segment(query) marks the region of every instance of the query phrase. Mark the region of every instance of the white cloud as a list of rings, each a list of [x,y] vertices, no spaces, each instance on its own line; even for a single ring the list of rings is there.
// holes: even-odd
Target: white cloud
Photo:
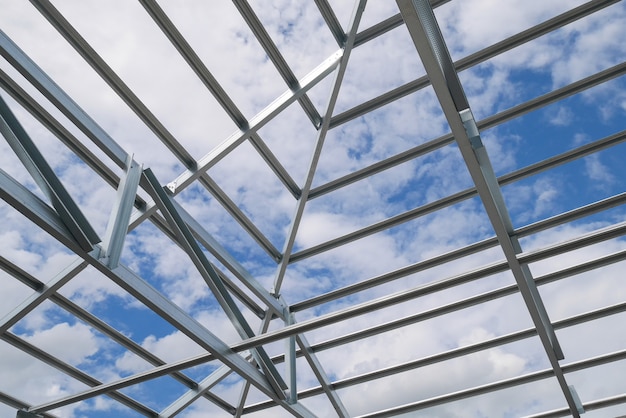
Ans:
[[[29,342],[36,345],[60,359],[74,365],[80,364],[96,353],[99,345],[95,335],[88,326],[79,323],[72,325],[65,323],[60,323],[48,329],[38,331],[25,339]],[[71,341],[80,341],[80,344],[67,344]]]
[[[616,180],[612,173],[610,169],[602,163],[598,154],[594,154],[589,156],[584,159],[585,167],[587,176],[592,180],[592,185],[597,188],[602,189],[615,182]]]
[[[35,404],[44,402],[71,394],[80,390],[84,390],[85,386],[64,374],[20,351],[3,343],[0,347],[0,391],[11,394],[19,399]],[[80,326],[71,326],[59,324],[56,329],[63,332],[69,341],[47,332],[38,333],[34,338],[44,348],[58,354],[62,359],[65,354],[70,360],[81,362],[94,353],[96,344],[92,343],[92,337]],[[75,404],[52,413],[64,418],[75,417],[74,412],[81,404]],[[87,336],[86,344],[84,348],[79,344],[69,344],[78,341]],[[16,414],[13,409],[10,416]]]
[[[549,122],[556,126],[569,126],[572,122],[574,117],[574,113],[570,109],[566,107],[560,106],[554,114],[550,118]]]
[[[204,155],[236,128],[138,4],[119,1],[113,4],[61,3],[57,6],[195,157]],[[624,6],[619,4],[602,13],[541,38],[460,74],[477,119],[485,117],[556,86],[560,86],[617,63],[624,53]],[[289,266],[282,293],[290,303],[461,247],[493,234],[479,201],[471,200]],[[309,202],[297,236],[297,248],[307,248],[471,186],[471,182],[457,148],[450,146]],[[127,150],[152,169],[164,184],[183,170],[178,162],[29,5],[2,0],[2,27]],[[489,338],[530,325],[518,295],[318,354],[332,378],[343,378]],[[234,101],[249,118],[287,88],[232,5],[195,3],[179,7],[164,1],[162,5]],[[324,147],[314,185],[329,181],[411,148],[449,131],[432,89],[427,88],[330,131]],[[351,412],[358,413],[516,375],[545,366],[545,355],[536,339],[489,350],[438,365],[342,390]],[[229,343],[240,340],[229,320],[217,312],[208,288],[186,255],[153,226],[143,226],[127,237],[124,260],[214,333]],[[468,0],[444,5],[436,12],[455,59],[547,19],[581,2]],[[231,198],[280,249],[296,203],[249,144],[244,144],[209,171]],[[44,304],[19,323],[31,342],[73,364],[108,368],[98,374],[110,380],[148,368],[147,362],[110,344],[86,325],[59,320],[50,304]],[[335,114],[424,74],[405,27],[399,27],[353,52]],[[337,47],[313,2],[301,4],[277,0],[270,5],[253,2],[253,6],[297,76],[306,74]],[[113,191],[18,107],[16,113],[99,233],[104,231],[113,200]],[[0,253],[45,281],[61,270],[73,257],[13,210],[1,206]],[[176,199],[264,283],[272,283],[275,265],[208,193],[193,186]],[[4,344],[0,349],[0,389],[33,403],[71,394],[85,387]],[[558,318],[622,299],[618,265],[540,290],[549,302],[550,314]],[[304,179],[317,133],[296,103],[286,113],[263,128],[259,133],[300,185]],[[314,342],[402,317],[513,281],[505,273],[308,333]],[[300,320],[446,277],[500,259],[497,249],[476,254],[299,314]],[[564,194],[559,176],[545,176],[505,187],[508,204],[517,221],[533,221],[557,213]],[[60,291],[79,305],[101,313],[115,297],[132,303],[126,292],[92,269],[87,269]],[[464,403],[490,416],[521,415],[534,408],[548,409],[555,396],[546,383],[527,391],[535,406],[508,392]],[[156,326],[137,337],[142,346],[168,362],[202,353],[202,349],[184,334]],[[494,129],[483,135],[496,171],[509,171],[517,167],[517,153],[525,144],[523,135],[504,129]],[[622,241],[614,241],[531,265],[539,274],[624,247]],[[564,227],[524,242],[525,250],[581,234],[597,224]],[[620,180],[596,154],[583,160],[589,180],[614,184]],[[360,30],[398,12],[394,2],[369,2]],[[32,291],[3,274],[3,293],[7,312]],[[101,399],[67,408],[63,416],[89,415],[91,408],[117,415],[116,404]],[[34,187],[22,167],[3,145],[0,165],[24,184]],[[548,115],[552,124],[569,127],[576,109],[567,105]],[[198,401],[182,417],[219,416],[208,402]],[[624,96],[618,92],[600,110],[608,118],[617,113]],[[317,414],[333,414],[326,400],[320,397],[305,401]],[[216,388],[216,393],[236,400],[240,387],[232,381]],[[317,385],[312,373],[305,365],[299,377],[302,387]],[[344,28],[351,4],[333,1]],[[316,104],[326,102],[328,83],[311,92]],[[544,80],[532,89],[518,77],[520,71]],[[599,104],[608,94],[602,88],[584,99]],[[460,416],[453,407],[436,410],[437,416]],[[588,141],[593,135],[580,133],[574,142]],[[255,330],[260,322],[245,311]],[[274,409],[256,416],[278,416]],[[617,373],[606,380],[611,383],[620,381]],[[594,345],[590,337],[581,346]]]
[[[503,193],[512,217],[523,223],[528,223],[535,219],[553,214],[560,204],[559,199],[562,193],[562,180],[557,177],[553,178],[551,177],[543,176],[524,184],[512,184],[503,189]]]

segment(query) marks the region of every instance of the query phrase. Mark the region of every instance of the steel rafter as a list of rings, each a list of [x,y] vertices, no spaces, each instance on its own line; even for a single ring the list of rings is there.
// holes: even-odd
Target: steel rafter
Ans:
[[[553,374],[557,379],[573,417],[578,418],[583,411],[572,387],[568,385],[559,362],[564,356],[543,302],[527,265],[519,260],[518,256],[522,251],[518,238],[514,234],[513,226],[487,152],[481,140],[479,132],[468,102],[430,4],[425,0],[397,0],[401,13],[424,65],[429,78],[484,206],[501,248],[507,260],[507,265],[514,276],[521,294],[537,330],[551,365]]]
[[[266,333],[231,346],[232,350],[243,351],[264,344],[281,340],[289,336],[320,328],[382,309],[472,281],[508,269],[505,261],[485,266],[468,273],[450,277],[370,301],[294,324],[284,328]],[[495,297],[505,296],[514,291],[515,287],[508,287],[479,295],[406,318],[340,337],[335,340],[314,345],[314,351],[331,348],[415,322],[437,316],[488,301]],[[215,359],[214,354],[204,354],[159,367],[95,388],[77,396],[81,397],[85,396],[90,397],[127,386],[139,381],[146,381],[176,371],[196,366]],[[573,242],[569,241],[527,253],[527,259],[538,261],[622,235],[626,234],[626,222],[619,227],[595,231]],[[620,252],[552,274],[536,279],[540,283],[546,283],[625,260],[625,250]],[[624,311],[624,303],[588,314],[590,320]],[[570,326],[581,322],[573,319],[564,321],[558,326]]]
[[[317,0],[309,6],[308,21],[325,26],[336,52],[298,80],[286,48],[261,21],[263,2],[232,0],[244,30],[251,32],[287,90],[252,118],[246,117],[228,93],[231,86],[211,73],[220,62],[203,59],[156,0],[138,0],[145,12],[171,45],[233,122],[236,130],[198,160],[192,156],[183,136],[176,138],[95,49],[50,0],[30,0],[34,7],[107,85],[149,129],[184,170],[167,184],[159,182],[160,173],[142,164],[142,154],[131,155],[88,114],[45,70],[47,64],[32,59],[0,29],[0,54],[13,69],[0,72],[0,86],[12,100],[0,99],[0,132],[44,195],[44,200],[15,178],[10,166],[0,168],[0,198],[9,205],[3,209],[18,212],[77,256],[56,274],[33,273],[9,254],[0,254],[0,270],[13,284],[31,289],[0,320],[0,340],[88,389],[36,403],[3,387],[0,402],[17,410],[17,417],[56,417],[48,411],[106,395],[118,406],[141,416],[172,417],[208,401],[222,412],[237,417],[275,407],[297,417],[313,417],[322,413],[306,406],[322,401],[339,417],[356,416],[353,395],[363,385],[435,365],[445,367],[472,354],[537,340],[549,367],[464,385],[458,390],[445,389],[431,397],[406,399],[387,408],[360,412],[362,417],[390,416],[421,411],[512,388],[525,398],[520,386],[548,380],[557,381],[561,394],[556,409],[538,412],[527,418],[581,416],[583,412],[626,404],[624,393],[595,399],[568,384],[570,373],[622,364],[626,359],[624,347],[567,363],[556,332],[606,319],[616,321],[626,313],[626,302],[619,300],[552,320],[547,316],[553,300],[544,298],[544,285],[570,286],[572,276],[613,270],[626,260],[626,223],[621,215],[626,204],[626,190],[617,188],[515,228],[501,189],[519,187],[537,175],[549,175],[624,148],[626,133],[621,127],[496,177],[480,133],[552,106],[594,87],[624,81],[625,61],[594,66],[595,73],[495,112],[481,120],[475,120],[458,73],[513,53],[514,49],[580,21],[590,23],[593,15],[611,7],[621,12],[621,0],[593,0],[574,6],[453,62],[433,11],[436,7],[456,8],[460,0],[397,0],[398,9],[365,29],[360,26],[367,0],[356,0],[350,21],[339,14],[336,2]],[[418,164],[449,145],[457,146],[472,183],[422,205],[411,205],[355,230],[340,230],[311,246],[300,246],[299,238],[312,201],[319,197],[343,198],[338,192],[347,186],[372,187],[375,176],[401,164]],[[360,239],[375,235],[393,237],[397,228],[411,227],[409,222],[473,200],[482,204],[492,229],[437,254],[357,278],[336,283],[330,271],[331,286],[298,299],[291,294],[303,269],[316,276],[318,261],[365,242]],[[378,110],[424,88],[432,88],[451,132],[416,141],[410,148],[325,182],[316,182],[326,138],[334,129]],[[377,365],[343,377],[326,359],[328,355],[368,345],[370,339],[407,331],[409,327],[510,297],[522,297],[522,315],[529,315],[533,325],[434,352]],[[121,255],[124,244],[146,220],[156,226],[158,234],[186,254],[241,338],[232,344],[225,341],[156,288]],[[67,362],[32,342],[19,328],[49,301],[115,344],[151,364],[148,370],[108,381]],[[203,349],[204,353],[173,362],[167,361],[65,294],[66,286],[93,272],[118,286]],[[247,141],[283,186],[284,195],[296,206],[279,247],[262,232],[264,228],[229,195],[227,186],[211,176],[211,169]],[[335,113],[340,91],[350,80],[343,80],[352,51],[384,35],[412,40],[427,74]],[[64,186],[66,180],[39,145],[40,133],[20,114],[28,111],[36,121],[117,194],[103,217],[110,221],[98,227],[86,202],[75,202]],[[302,184],[297,183],[280,160],[281,153],[258,132],[297,101],[318,134]],[[228,239],[194,216],[185,201],[197,185],[224,208],[226,215],[252,238],[250,245],[268,255],[266,266],[259,270]],[[134,387],[167,375],[180,391],[177,398],[156,408],[129,395]],[[528,251],[520,243],[582,222],[592,229]],[[325,107],[318,112],[310,91],[325,81],[330,89]],[[466,256],[484,260],[454,274],[441,271]],[[515,281],[471,292],[495,276],[509,273]],[[240,382],[240,395],[234,402],[219,393],[235,381]],[[471,290],[436,306],[420,306],[435,297]],[[556,260],[550,273],[532,275],[530,267]],[[382,285],[407,283],[416,275],[414,283],[389,294]],[[564,265],[559,261],[589,252],[590,258]],[[199,377],[188,368],[210,365],[211,371]],[[414,306],[402,315],[387,315],[408,305]],[[365,325],[354,327],[346,321],[359,318]],[[423,272],[439,278],[424,283]],[[301,373],[313,385],[301,386]],[[254,333],[251,320],[261,323]],[[328,329],[332,335],[319,338]]]
[[[606,0],[600,1],[592,0],[582,5],[497,43],[472,54],[455,62],[454,66],[457,71],[462,71],[539,37],[622,0]],[[429,81],[427,75],[416,79],[333,117],[331,127],[335,127],[417,91],[429,85]],[[401,14],[399,14],[381,23],[385,23],[380,29],[371,31],[373,35],[377,36],[402,24]]]

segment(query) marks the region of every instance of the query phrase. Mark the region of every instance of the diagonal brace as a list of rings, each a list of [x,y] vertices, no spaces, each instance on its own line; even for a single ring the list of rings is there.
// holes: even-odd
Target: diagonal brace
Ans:
[[[44,194],[46,195],[66,226],[83,250],[91,251],[94,244],[99,243],[100,239],[47,162],[34,143],[14,115],[4,100],[0,96],[0,130],[15,153]]]
[[[206,257],[189,229],[178,212],[175,206],[150,169],[149,168],[143,171],[143,186],[150,194],[175,233],[180,244],[187,253],[237,331],[243,339],[252,338],[255,334],[228,292],[222,280]],[[253,350],[253,355],[263,370],[267,379],[281,399],[285,398],[284,390],[286,385],[265,351],[262,347],[258,347]]]

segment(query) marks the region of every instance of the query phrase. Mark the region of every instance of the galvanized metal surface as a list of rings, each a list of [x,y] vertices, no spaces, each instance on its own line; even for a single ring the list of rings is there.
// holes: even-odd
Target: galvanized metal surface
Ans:
[[[543,367],[486,383],[477,375],[475,384],[403,403],[362,413],[362,417],[417,416],[419,411],[513,388],[523,400],[523,385],[553,380],[560,389],[555,409],[535,413],[532,417],[580,416],[587,411],[626,405],[626,394],[591,400],[571,383],[573,373],[625,361],[626,347],[570,361],[557,332],[626,313],[626,302],[614,303],[555,320],[548,315],[551,307],[542,296],[541,287],[625,261],[626,250],[607,252],[539,275],[528,266],[618,239],[622,244],[626,226],[619,214],[565,240],[528,249],[523,239],[538,238],[542,232],[624,208],[626,194],[623,190],[517,227],[512,220],[502,188],[619,146],[626,140],[624,128],[498,176],[492,165],[490,150],[480,137],[484,132],[624,76],[626,63],[618,63],[477,120],[458,74],[609,8],[621,6],[620,0],[588,1],[453,61],[433,7],[456,8],[459,1],[398,0],[396,13],[364,29],[360,24],[368,6],[365,0],[357,0],[344,31],[333,1],[315,0],[319,17],[336,43],[334,53],[299,79],[254,8],[247,0],[233,0],[235,9],[282,80],[284,93],[252,117],[248,118],[165,10],[155,0],[139,0],[146,13],[237,129],[198,159],[166,126],[54,5],[46,0],[31,0],[34,6],[139,119],[181,165],[178,176],[162,184],[148,166],[143,170],[141,153],[126,151],[8,35],[0,31],[0,53],[20,79],[0,70],[0,131],[48,201],[0,168],[0,197],[76,257],[46,283],[0,253],[0,269],[31,292],[0,320],[0,340],[86,385],[87,389],[40,403],[0,391],[0,402],[15,409],[18,417],[54,417],[55,409],[107,395],[123,409],[142,416],[171,417],[188,412],[196,402],[211,402],[221,413],[239,417],[277,407],[287,415],[305,417],[320,416],[306,401],[321,396],[338,417],[354,416],[346,395],[358,385],[395,377],[394,385],[403,385],[401,374],[455,361],[522,341],[538,341]],[[349,248],[352,243],[474,200],[480,203],[492,232],[479,240],[348,283],[334,284],[330,289],[293,301],[284,295],[290,271],[313,257]],[[295,244],[310,203],[453,145],[464,163],[472,183],[441,196],[347,232],[341,231],[304,248]],[[450,132],[320,183],[315,182],[328,133],[419,91],[432,90]],[[325,364],[327,350],[348,357],[355,346],[364,351],[370,338],[513,296],[520,298],[519,313],[531,326],[391,364],[392,351],[377,368],[339,378]],[[150,223],[187,255],[193,265],[240,338],[228,343],[155,286],[140,270],[120,260],[128,233]],[[150,364],[150,369],[104,382],[11,331],[43,304],[50,302]],[[114,283],[203,349],[202,354],[171,362],[165,360],[59,291],[88,268]],[[406,31],[427,74],[337,113],[336,107],[353,52],[393,30]],[[211,170],[249,144],[293,201],[293,210],[279,243],[267,234],[241,203],[233,199]],[[102,242],[88,220],[18,120],[26,110],[98,177],[118,192]],[[195,187],[212,198],[274,264],[264,278],[252,273],[245,255],[237,254],[180,200]],[[296,101],[316,135],[313,145],[306,148],[309,161],[302,179],[295,178],[265,138],[263,128],[287,112]],[[133,388],[166,375],[180,388],[180,395],[159,412],[133,397]],[[422,307],[422,300],[501,274],[511,276],[508,284],[485,289],[477,287],[470,294]],[[371,318],[372,313],[382,315],[368,326],[335,335],[335,327],[353,319]],[[223,398],[218,388],[231,378],[242,384],[237,400]],[[492,251],[490,261],[457,271],[456,262]],[[410,286],[403,280],[417,273],[431,273],[439,279]],[[186,369],[218,363],[213,372],[193,380]],[[330,87],[321,111],[312,96],[321,84]],[[303,388],[298,378],[302,365],[318,383]],[[394,317],[394,306],[413,303],[410,314]],[[251,389],[263,394],[265,401],[249,401]],[[283,351],[272,354],[267,347],[280,342]],[[45,98],[56,108],[53,112],[40,103]],[[355,253],[355,257],[376,258],[376,254]],[[623,328],[614,331],[625,341]]]

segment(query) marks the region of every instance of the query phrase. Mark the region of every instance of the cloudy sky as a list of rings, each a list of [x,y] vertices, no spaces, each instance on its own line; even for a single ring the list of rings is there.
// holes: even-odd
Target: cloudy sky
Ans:
[[[300,189],[311,180],[311,195],[292,234],[298,200],[258,152],[258,143],[246,140],[208,169],[209,177],[265,239],[264,245],[239,223],[212,192],[197,181],[177,191],[176,202],[268,292],[279,278],[281,295],[301,322],[503,262],[503,251],[495,245],[408,274],[320,303],[299,304],[315,296],[375,278],[494,237],[495,233],[456,143],[446,140],[422,153],[419,147],[451,132],[432,87],[425,87],[331,127],[317,159],[312,159],[320,133],[296,101],[261,127],[257,137]],[[504,176],[500,187],[514,227],[518,229],[625,192],[626,82],[623,65],[626,55],[626,7],[623,2],[590,1],[608,6],[458,73],[497,176]],[[32,344],[101,382],[112,382],[154,366],[68,310],[68,303],[101,319],[123,337],[169,363],[205,353],[204,349],[93,267],[84,268],[57,292],[5,332],[0,343],[0,391],[34,406],[82,391],[88,386],[15,347]],[[197,162],[240,129],[172,45],[139,1],[54,1],[56,8]],[[30,2],[0,0],[0,29],[62,89],[127,153],[165,185],[185,175],[186,168]],[[534,327],[520,293],[509,293],[477,305],[316,351],[330,381],[340,381]],[[289,88],[236,7],[237,2],[163,1],[158,2],[244,117],[251,122]],[[551,365],[538,336],[529,338],[336,390],[352,417],[547,369]],[[154,224],[145,220],[126,236],[121,262],[228,345],[241,339],[187,254]],[[578,0],[452,0],[436,8],[435,15],[454,62],[586,3]],[[332,114],[336,116],[426,75],[406,26],[400,25],[352,50]],[[249,3],[296,78],[301,81],[340,49],[314,1],[256,0]],[[4,90],[1,95],[100,237],[104,237],[117,192]],[[44,283],[66,273],[78,257],[5,202],[0,200],[0,253],[4,265],[14,265]],[[626,300],[622,261],[546,283],[538,289],[553,323]],[[497,273],[306,332],[312,346],[381,324],[515,284],[510,270],[499,269]],[[420,411],[406,416],[466,417],[525,416],[567,406],[555,377]],[[625,313],[556,330],[567,364],[626,348]],[[622,200],[604,210],[519,234],[523,252],[528,254],[620,224],[626,213]],[[566,373],[583,403],[626,393],[626,360]],[[616,236],[552,256],[531,258],[530,269],[536,279],[626,249],[626,239]],[[117,176],[124,171],[5,59],[1,59],[2,80],[13,80]],[[188,390],[167,375],[120,391],[159,413]],[[143,415],[103,395],[53,411],[58,417],[135,417]],[[612,68],[615,75],[530,111],[489,124],[490,117]],[[6,141],[0,141],[0,169],[39,197],[47,199]],[[2,324],[34,290],[0,270]],[[358,33],[399,13],[395,1],[369,0],[359,22]],[[325,115],[334,80],[333,71],[306,93],[320,115]],[[237,407],[244,382],[233,373],[211,391]],[[509,175],[567,152],[589,149],[593,151],[521,178]],[[204,398],[181,413],[180,417],[231,416]],[[302,399],[302,404],[319,416],[336,416],[326,395],[318,395]],[[354,3],[343,0],[329,0],[344,33],[349,30]],[[304,358],[297,358],[298,390],[320,386]],[[214,360],[184,372],[199,382],[221,366]],[[293,259],[283,272],[271,253],[290,247]],[[626,413],[624,405],[588,412],[589,417],[610,417]],[[209,260],[232,281],[241,284],[226,264],[205,251]],[[237,302],[255,333],[263,324],[253,311]],[[252,386],[245,405],[261,404],[269,398]],[[255,417],[291,416],[283,408],[259,409]],[[284,352],[283,340],[264,346],[271,356]],[[369,175],[357,174],[384,160],[388,167]],[[15,408],[0,403],[0,416],[14,416]],[[416,209],[441,202],[436,212]],[[274,320],[269,329],[283,328],[282,321]],[[139,189],[140,198],[151,200],[147,192]],[[464,198],[449,198],[469,191]],[[313,160],[314,176],[308,177]]]

